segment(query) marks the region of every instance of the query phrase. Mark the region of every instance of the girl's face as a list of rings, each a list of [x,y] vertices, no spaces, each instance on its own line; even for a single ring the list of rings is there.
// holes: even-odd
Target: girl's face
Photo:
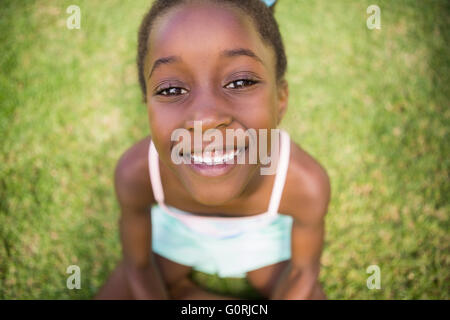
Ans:
[[[285,82],[276,83],[276,59],[274,49],[262,41],[251,19],[237,9],[206,3],[198,3],[174,8],[155,21],[149,39],[149,51],[144,64],[144,73],[146,77],[147,105],[152,137],[162,162],[171,169],[195,200],[206,205],[219,205],[243,195],[245,188],[259,180],[259,164],[248,164],[248,156],[246,163],[227,166],[219,170],[203,170],[197,166],[189,164],[174,164],[171,158],[171,151],[179,141],[170,141],[173,131],[180,128],[190,130],[192,145],[194,138],[194,121],[202,121],[202,131],[213,128],[221,131],[224,137],[223,146],[227,146],[225,129],[255,130],[276,128],[286,107],[287,101],[287,86]],[[270,134],[266,142],[270,151]],[[203,141],[204,146],[210,143]]]

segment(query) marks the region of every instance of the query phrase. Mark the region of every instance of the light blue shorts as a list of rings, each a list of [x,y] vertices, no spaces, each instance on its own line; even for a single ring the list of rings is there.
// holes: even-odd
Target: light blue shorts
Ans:
[[[286,260],[291,258],[291,239],[292,217],[280,214],[273,222],[263,227],[249,231],[232,238],[218,239],[210,236],[197,233],[175,218],[165,213],[159,206],[154,205],[151,212],[152,226],[152,246],[153,252],[182,265],[191,266],[195,270],[210,274],[215,274],[221,277],[245,277],[247,272]]]

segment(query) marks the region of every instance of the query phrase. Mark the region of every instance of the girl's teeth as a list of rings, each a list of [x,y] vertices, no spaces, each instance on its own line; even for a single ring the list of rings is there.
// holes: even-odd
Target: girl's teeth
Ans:
[[[231,160],[236,156],[239,155],[242,150],[243,149],[238,149],[237,151],[233,151],[222,156],[216,156],[212,157],[208,156],[197,156],[194,154],[191,155],[191,157],[194,161],[194,163],[204,163],[208,165],[213,165],[222,164]]]

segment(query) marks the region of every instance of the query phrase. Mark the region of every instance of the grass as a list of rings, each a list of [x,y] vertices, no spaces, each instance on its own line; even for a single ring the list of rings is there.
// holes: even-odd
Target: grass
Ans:
[[[368,30],[366,8],[374,1],[311,1],[281,0],[276,13],[285,42],[289,61],[288,77],[291,92],[289,110],[282,124],[296,141],[322,163],[331,176],[333,197],[326,220],[327,231],[320,278],[329,299],[449,299],[449,199],[450,49],[450,8],[447,1],[376,1],[381,9],[381,30]],[[77,1],[82,13],[80,30],[66,29],[67,8],[73,1],[2,1],[0,12],[0,182],[0,299],[90,299],[114,267],[121,255],[117,223],[119,211],[114,195],[112,176],[116,160],[126,148],[149,133],[145,106],[141,103],[135,64],[137,28],[149,1]],[[197,272],[192,275],[199,283],[218,292],[251,296],[252,292],[245,280],[223,279]],[[79,264],[82,274],[82,290],[67,290],[66,285],[66,267]],[[366,285],[368,266],[376,264],[381,268],[381,290],[369,290]]]

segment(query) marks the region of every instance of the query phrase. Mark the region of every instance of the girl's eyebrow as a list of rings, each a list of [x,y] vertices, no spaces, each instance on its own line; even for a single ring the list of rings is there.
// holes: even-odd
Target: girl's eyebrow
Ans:
[[[225,50],[221,52],[221,56],[227,57],[246,56],[250,57],[254,59],[264,65],[265,65],[261,58],[258,57],[252,50],[244,48],[236,48],[238,49],[233,49]]]
[[[223,50],[220,54],[220,56],[230,58],[240,56],[247,56],[252,58],[264,65],[265,65],[261,58],[258,57],[252,50],[244,48],[236,48],[238,49],[233,49]],[[179,62],[182,60],[180,56],[169,56],[167,57],[163,57],[156,60],[155,61],[149,74],[148,78],[150,78],[153,72],[160,66],[164,64],[169,64],[177,62]]]
[[[165,57],[157,59],[153,64],[152,68],[149,74],[148,79],[150,78],[155,69],[164,64],[168,64],[181,61],[181,57],[179,56],[167,56],[169,57]]]

